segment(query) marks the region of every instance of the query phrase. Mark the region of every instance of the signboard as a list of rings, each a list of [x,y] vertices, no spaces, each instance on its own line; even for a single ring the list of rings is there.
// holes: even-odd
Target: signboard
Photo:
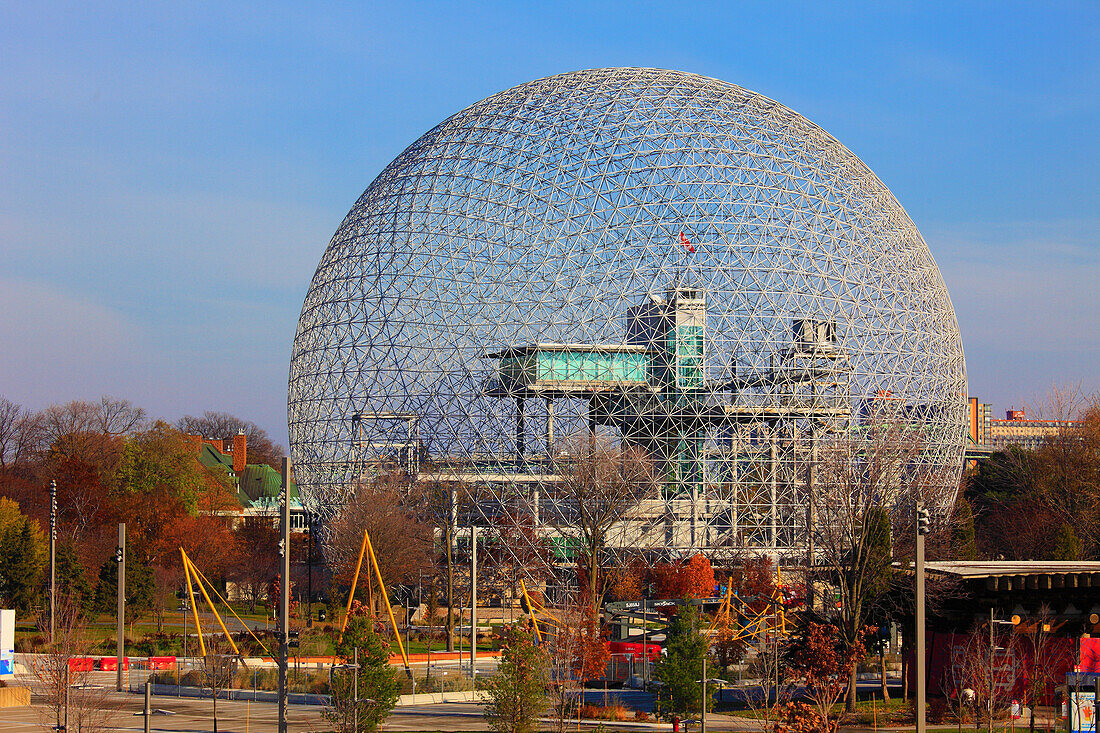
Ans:
[[[1070,733],[1095,733],[1096,729],[1095,708],[1095,691],[1083,691],[1075,692],[1071,691],[1070,714]]]
[[[14,671],[14,654],[15,610],[3,609],[0,613],[0,676],[12,675]]]
[[[1080,640],[1080,671],[1086,673],[1100,673],[1100,638],[1085,638]]]

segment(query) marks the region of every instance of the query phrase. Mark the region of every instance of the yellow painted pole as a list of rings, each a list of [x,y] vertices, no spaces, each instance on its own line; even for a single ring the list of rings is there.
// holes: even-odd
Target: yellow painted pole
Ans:
[[[391,606],[388,597],[377,560],[373,550],[373,548],[365,529],[366,544],[375,573],[376,578],[380,589],[380,593],[385,603],[398,646],[406,669],[409,669],[409,663],[408,656],[404,648]]]
[[[342,641],[342,637],[348,622],[351,607],[353,602],[358,580],[368,541],[367,532],[364,528],[363,538],[355,570],[343,621],[341,628],[340,640]]]
[[[204,658],[206,655],[206,651],[194,594],[191,575],[186,554],[181,546],[180,550],[186,577],[191,606],[193,612],[202,655]]]
[[[520,578],[521,589],[528,606],[530,613],[537,640],[540,644],[542,641],[542,636],[538,626],[536,612],[526,588],[524,580]]]
[[[780,567],[777,562],[776,570],[777,572],[777,584],[773,596],[779,596],[775,599],[779,608],[780,626],[781,634],[786,635],[785,608],[782,602],[782,591],[781,593],[782,580]]]
[[[198,583],[200,591],[214,615],[237,656],[241,656],[240,652],[224,624],[222,619],[211,600],[202,582],[200,580]],[[185,563],[186,561],[197,574],[197,569],[184,554]]]
[[[252,630],[233,610],[231,606],[225,598],[221,596],[214,586],[192,562],[191,564],[200,579],[206,582],[206,583],[223,604],[225,604],[230,613],[240,622],[258,644],[270,655],[271,653],[258,637],[254,634]]]

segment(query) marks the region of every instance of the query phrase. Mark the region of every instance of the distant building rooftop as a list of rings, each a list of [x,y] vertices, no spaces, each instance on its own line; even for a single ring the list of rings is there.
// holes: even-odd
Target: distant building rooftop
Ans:
[[[969,579],[1015,576],[1036,575],[1100,574],[1100,561],[1061,561],[1033,560],[1019,561],[988,560],[984,561],[938,561],[928,562],[924,565],[927,571],[949,574]]]

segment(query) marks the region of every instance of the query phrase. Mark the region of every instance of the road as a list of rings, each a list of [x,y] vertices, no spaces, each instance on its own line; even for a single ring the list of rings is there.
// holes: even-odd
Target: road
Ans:
[[[397,707],[381,728],[385,731],[487,731],[482,705],[468,703],[444,703],[422,706]],[[206,733],[213,730],[211,700],[153,697],[152,708],[169,712],[173,715],[155,715],[151,723],[151,731],[166,732]],[[218,700],[218,733],[277,733],[277,705],[273,703],[258,703]],[[41,699],[36,697],[30,707],[0,709],[0,733],[42,733],[44,718],[50,714],[41,704]],[[133,714],[142,712],[143,700],[141,694],[112,694],[111,700],[119,705],[119,712],[113,722],[113,731],[143,731],[142,716]],[[332,730],[321,716],[321,708],[317,706],[291,706],[288,711],[289,730],[297,732],[311,733]],[[759,730],[759,724],[723,715],[713,715],[708,717],[708,729],[715,730],[752,731]],[[603,723],[606,728],[617,732],[671,730],[670,724]],[[552,721],[544,720],[542,728],[551,731],[556,727]],[[586,730],[598,725],[598,720],[581,726]],[[569,730],[579,730],[575,721],[567,724]]]

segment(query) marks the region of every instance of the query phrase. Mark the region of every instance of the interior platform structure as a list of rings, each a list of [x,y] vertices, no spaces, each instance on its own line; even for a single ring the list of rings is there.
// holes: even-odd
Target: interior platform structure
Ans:
[[[485,357],[496,362],[493,378],[484,386],[487,395],[515,403],[514,460],[493,470],[501,482],[515,477],[515,495],[541,523],[554,525],[556,468],[563,464],[561,452],[575,436],[556,435],[556,405],[565,401],[575,413],[578,401],[586,412],[588,433],[640,451],[654,462],[659,487],[645,496],[618,526],[608,542],[624,549],[703,550],[714,556],[748,551],[765,553],[789,562],[806,557],[813,519],[807,492],[813,491],[813,461],[819,436],[847,429],[852,416],[848,359],[838,345],[836,323],[820,318],[793,318],[789,343],[771,357],[771,368],[739,378],[734,363],[707,365],[713,342],[707,330],[707,294],[700,288],[675,286],[628,309],[623,342],[603,344],[545,342],[494,349]]]

